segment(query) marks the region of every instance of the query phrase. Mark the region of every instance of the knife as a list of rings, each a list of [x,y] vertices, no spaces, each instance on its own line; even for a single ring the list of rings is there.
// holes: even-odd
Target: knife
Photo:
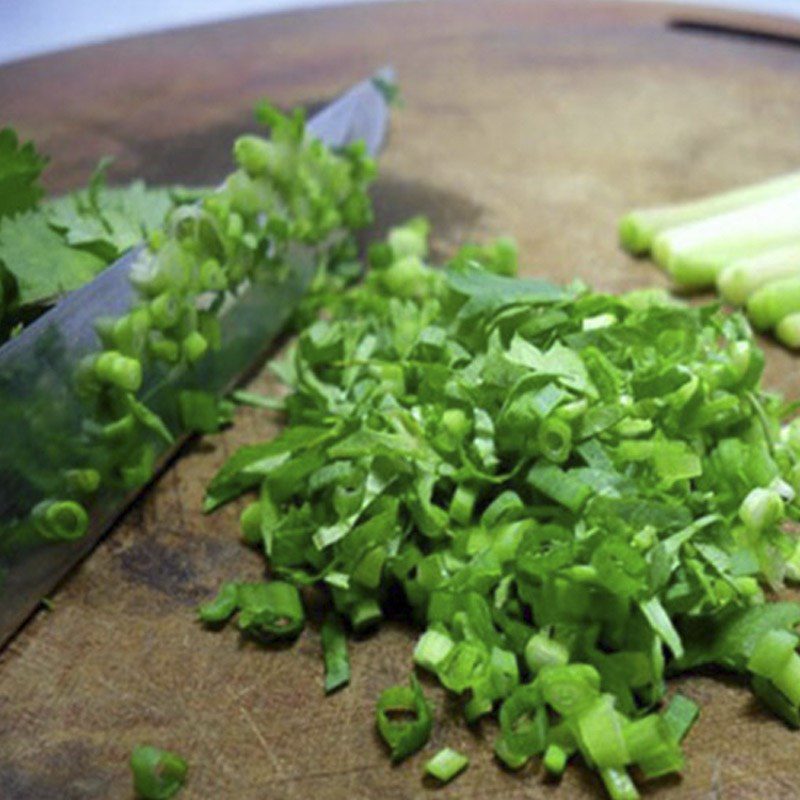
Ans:
[[[0,605],[0,645],[4,644],[71,567],[88,553],[147,484],[129,489],[102,487],[83,504],[90,518],[87,533],[71,541],[46,539],[31,525],[31,511],[48,497],[58,497],[80,452],[82,434],[92,424],[77,388],[76,373],[83,358],[100,350],[96,320],[124,315],[138,299],[129,274],[147,253],[141,246],[123,256],[91,282],[68,296],[0,348]],[[175,438],[172,443],[153,437],[157,455],[153,476],[158,474],[191,435],[182,428],[176,396],[186,387],[223,395],[261,363],[275,335],[280,332],[306,290],[315,271],[317,252],[309,246],[291,246],[286,273],[278,279],[268,276],[241,289],[220,315],[221,347],[203,358],[190,372],[154,368],[147,373],[137,398],[160,416]],[[362,139],[371,155],[377,155],[386,137],[393,71],[386,69],[358,84],[316,114],[307,124],[309,133],[334,149]]]
[[[800,9],[788,3],[705,2],[698,5],[693,2],[677,3],[671,4],[668,8],[670,26],[676,29],[701,33],[738,36],[758,40],[770,41],[797,46],[800,42]]]

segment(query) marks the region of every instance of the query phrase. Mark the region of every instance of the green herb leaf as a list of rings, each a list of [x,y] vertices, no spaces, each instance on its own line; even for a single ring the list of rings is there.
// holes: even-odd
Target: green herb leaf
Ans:
[[[43,195],[43,190],[39,183],[39,177],[48,160],[37,152],[32,142],[21,144],[15,131],[10,128],[5,128],[0,131],[0,218],[9,216],[34,209]]]
[[[16,281],[20,306],[47,302],[90,281],[106,265],[103,260],[89,253],[69,247],[59,235],[48,224],[43,215],[37,212],[29,212],[0,220],[0,260]]]

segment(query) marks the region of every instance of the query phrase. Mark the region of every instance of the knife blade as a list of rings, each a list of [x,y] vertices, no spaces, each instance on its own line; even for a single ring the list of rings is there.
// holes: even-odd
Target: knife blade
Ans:
[[[47,497],[57,496],[70,467],[80,453],[81,434],[90,423],[74,377],[82,360],[100,348],[95,322],[101,318],[115,318],[127,312],[138,297],[129,277],[147,251],[140,247],[126,254],[87,285],[74,292],[0,348],[0,533],[0,646],[8,640],[45,596],[79,559],[86,555],[145,486],[128,489],[102,487],[84,504],[89,515],[88,533],[74,541],[51,541],[37,534],[30,524],[30,511]],[[181,430],[176,394],[185,388],[197,388],[220,395],[229,390],[261,360],[299,302],[316,269],[315,249],[298,245],[291,247],[285,276],[253,282],[243,288],[221,314],[221,348],[205,357],[190,372],[160,367],[147,371],[138,398],[159,415],[176,437],[170,445],[159,439],[154,475],[158,474],[190,436]],[[362,139],[371,155],[377,155],[386,137],[389,113],[385,85],[393,80],[392,70],[386,69],[356,85],[309,120],[307,131],[333,149]]]
[[[800,8],[786,3],[755,3],[731,2],[674,2],[668,8],[670,26],[678,30],[706,34],[745,37],[755,40],[771,41],[796,46],[800,43]]]

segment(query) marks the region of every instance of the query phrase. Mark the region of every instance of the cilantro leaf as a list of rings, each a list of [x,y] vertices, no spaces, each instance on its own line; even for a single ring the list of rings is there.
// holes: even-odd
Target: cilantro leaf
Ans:
[[[33,209],[44,194],[39,182],[40,175],[48,159],[38,153],[31,141],[21,145],[14,130],[10,128],[5,128],[0,131],[0,218]]]
[[[0,221],[0,261],[16,281],[19,305],[25,305],[49,302],[59,295],[77,288],[91,280],[107,264],[104,260],[90,253],[70,247],[48,224],[43,214],[31,211]]]
[[[116,259],[125,252],[138,244],[151,232],[162,226],[168,213],[173,206],[171,190],[164,188],[149,188],[141,181],[136,181],[127,186],[110,188],[106,187],[101,173],[96,171],[89,189],[73,193],[46,203],[45,210],[49,223],[64,235],[68,244],[86,249],[109,261]]]

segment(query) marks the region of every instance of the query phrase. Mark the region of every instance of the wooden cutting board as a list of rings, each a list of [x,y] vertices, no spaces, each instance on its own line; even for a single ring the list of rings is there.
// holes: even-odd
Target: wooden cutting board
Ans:
[[[406,103],[396,116],[375,194],[380,227],[421,212],[432,217],[440,254],[465,238],[509,233],[517,237],[530,272],[566,280],[580,276],[603,290],[617,291],[664,281],[655,268],[622,255],[614,238],[619,215],[633,205],[681,199],[798,168],[800,161],[800,49],[785,43],[670,30],[666,7],[493,1],[379,5],[271,16],[153,36],[38,59],[0,69],[1,115],[54,157],[48,180],[55,191],[84,182],[99,155],[115,155],[114,178],[141,176],[153,181],[214,182],[229,168],[228,148],[234,136],[249,127],[252,103],[264,94],[283,105],[316,104],[388,61],[398,68]],[[381,688],[407,678],[414,633],[396,622],[352,645],[353,679],[349,689],[324,699],[318,627],[313,623],[294,647],[270,650],[239,641],[233,628],[213,635],[194,623],[194,607],[226,579],[259,577],[263,561],[239,543],[235,506],[205,518],[199,511],[204,485],[233,448],[274,431],[269,415],[242,410],[231,431],[191,446],[54,595],[54,609],[40,612],[0,657],[0,796],[5,800],[127,799],[132,796],[127,758],[135,743],[154,743],[183,753],[192,766],[185,799],[266,798],[352,800],[371,798],[583,798],[603,796],[599,782],[585,768],[570,767],[560,786],[545,783],[534,764],[516,775],[501,771],[492,758],[493,723],[468,731],[438,687],[427,686],[437,705],[435,733],[424,752],[392,768],[373,729],[373,702]],[[733,679],[706,676],[677,682],[704,710],[688,741],[689,764],[684,779],[660,781],[646,793],[657,798],[795,798],[800,790],[800,737],[762,711],[745,688]],[[451,786],[436,792],[421,779],[423,761],[444,744],[462,749],[473,759],[469,771]],[[791,394],[800,392],[796,359],[769,346],[768,384]],[[274,388],[261,376],[257,389]]]

